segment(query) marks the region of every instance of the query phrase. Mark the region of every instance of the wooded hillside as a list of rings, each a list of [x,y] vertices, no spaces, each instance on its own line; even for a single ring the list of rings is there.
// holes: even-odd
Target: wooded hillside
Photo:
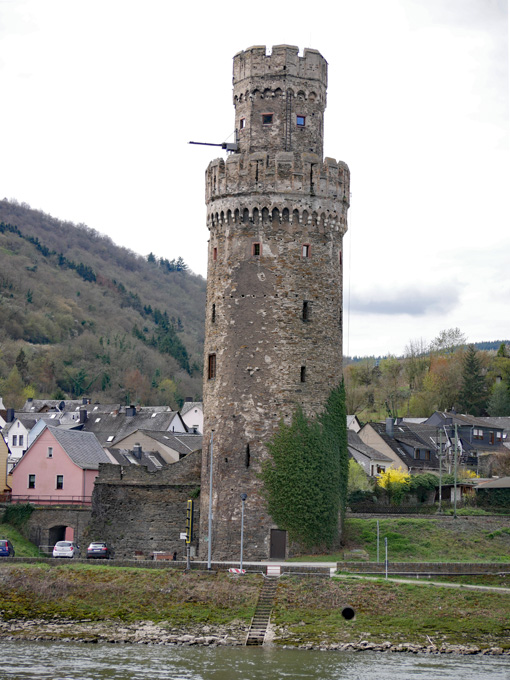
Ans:
[[[6,199],[0,203],[0,393],[6,407],[19,405],[29,396],[62,398],[85,395],[105,403],[109,402],[178,405],[185,396],[201,399],[204,328],[205,280],[189,271],[177,252],[169,258],[152,253],[144,257],[114,244],[111,239],[85,226],[62,221]]]

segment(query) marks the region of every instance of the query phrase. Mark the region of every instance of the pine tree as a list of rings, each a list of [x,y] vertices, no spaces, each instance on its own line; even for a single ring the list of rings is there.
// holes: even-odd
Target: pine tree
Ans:
[[[462,385],[459,397],[459,405],[461,410],[466,413],[475,416],[482,415],[485,411],[487,396],[485,380],[482,371],[481,363],[476,349],[473,345],[469,345],[466,352],[463,362]]]

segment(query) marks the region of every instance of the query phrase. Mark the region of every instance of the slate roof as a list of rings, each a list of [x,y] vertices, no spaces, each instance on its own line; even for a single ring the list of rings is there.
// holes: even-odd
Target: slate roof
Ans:
[[[478,484],[476,488],[479,489],[504,488],[510,488],[510,478],[508,475],[507,477],[503,477],[495,479],[488,481],[483,481]]]
[[[404,422],[395,423],[393,426],[393,437],[387,434],[386,429],[386,423],[371,422],[370,425],[379,435],[383,440],[397,455],[408,467],[413,468],[417,467],[435,469],[439,469],[439,463],[433,443],[424,439],[418,435]],[[430,451],[430,460],[417,459],[406,450],[405,446],[415,449],[426,449]]]
[[[141,458],[139,459],[135,456],[132,450],[128,449],[119,449],[109,448],[108,450],[111,456],[121,465],[135,465],[146,466],[149,471],[155,471],[160,469],[169,465],[157,451],[142,451]]]
[[[202,435],[190,433],[178,433],[174,434],[168,431],[160,432],[142,430],[143,434],[154,439],[162,444],[171,448],[181,454],[187,454],[194,451],[202,449],[202,443],[203,439]]]
[[[171,411],[158,411],[152,408],[145,410],[141,410],[134,415],[130,416],[126,416],[125,412],[119,413],[107,413],[99,414],[89,413],[87,421],[83,425],[83,431],[89,432],[93,432],[103,446],[112,444],[139,430],[167,432],[176,416],[180,418],[179,412]],[[182,423],[184,430],[186,426]]]
[[[83,469],[98,469],[100,463],[111,463],[110,459],[93,433],[65,429],[47,426],[48,431],[52,434],[74,463]]]

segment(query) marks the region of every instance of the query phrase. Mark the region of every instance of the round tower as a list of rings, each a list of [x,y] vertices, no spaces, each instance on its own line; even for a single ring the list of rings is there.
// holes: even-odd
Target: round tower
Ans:
[[[260,465],[267,456],[266,446],[281,418],[289,420],[297,403],[310,417],[321,411],[331,388],[340,382],[342,367],[342,238],[347,229],[349,194],[349,172],[347,164],[323,157],[323,117],[326,104],[327,63],[317,50],[306,49],[301,58],[297,47],[279,45],[267,56],[265,47],[252,47],[234,56],[234,99],[238,149],[225,159],[212,160],[206,171],[207,226],[210,232],[208,265],[204,380],[204,445],[201,493],[201,554],[207,555],[209,503],[209,442],[213,431],[212,559],[235,559],[240,555],[241,493],[247,493],[244,516],[244,554],[248,560],[282,556],[286,549],[284,532],[269,517],[261,494]]]

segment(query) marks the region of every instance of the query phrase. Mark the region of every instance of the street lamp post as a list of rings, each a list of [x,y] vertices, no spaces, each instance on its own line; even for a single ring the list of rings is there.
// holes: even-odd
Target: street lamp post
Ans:
[[[242,504],[241,525],[241,529],[240,552],[240,568],[241,574],[243,567],[243,549],[244,527],[244,512],[245,502],[247,498],[247,494],[242,492],[241,497]]]

